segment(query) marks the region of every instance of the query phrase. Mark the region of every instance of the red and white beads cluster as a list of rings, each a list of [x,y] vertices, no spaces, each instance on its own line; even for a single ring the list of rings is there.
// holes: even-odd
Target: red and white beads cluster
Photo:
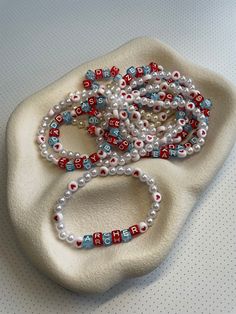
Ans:
[[[59,198],[54,209],[53,219],[57,231],[59,239],[63,240],[70,245],[76,248],[89,248],[98,247],[127,242],[131,240],[135,237],[147,231],[149,227],[151,227],[158,213],[161,200],[161,195],[158,191],[154,179],[149,176],[138,168],[134,168],[127,166],[125,167],[121,166],[108,168],[104,166],[98,168],[94,168],[86,172],[78,179],[70,182],[63,196]],[[65,225],[63,215],[64,208],[67,202],[77,190],[78,191],[94,178],[97,177],[116,176],[114,175],[121,176],[122,175],[137,178],[142,182],[147,184],[150,195],[151,193],[152,204],[146,218],[142,221],[122,230],[115,229],[110,232],[96,232],[91,234],[76,236],[65,229]]]

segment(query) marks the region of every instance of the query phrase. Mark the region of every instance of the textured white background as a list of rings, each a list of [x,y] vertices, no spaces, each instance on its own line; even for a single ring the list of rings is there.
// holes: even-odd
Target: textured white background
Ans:
[[[236,47],[236,1],[142,1],[110,1],[46,1],[0,0],[0,122],[0,178],[1,186],[0,203],[1,207],[0,228],[0,313],[165,313],[236,313],[236,249],[235,245],[236,173],[236,149],[234,148],[224,166],[194,209],[168,257],[159,268],[144,277],[125,281],[104,294],[95,296],[82,296],[74,294],[55,284],[34,269],[19,249],[7,214],[6,187],[5,129],[10,114],[19,102],[80,64],[107,52],[135,37],[145,35],[158,38],[173,47],[182,54],[193,61],[223,74],[236,84],[236,69],[235,65]]]

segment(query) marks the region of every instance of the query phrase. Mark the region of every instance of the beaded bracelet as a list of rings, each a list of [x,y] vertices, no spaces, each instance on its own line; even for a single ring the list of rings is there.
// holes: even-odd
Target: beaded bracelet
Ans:
[[[84,173],[82,177],[78,178],[78,180],[70,182],[63,196],[59,198],[54,209],[53,219],[57,231],[59,239],[63,240],[67,243],[77,248],[84,248],[88,249],[94,247],[109,246],[112,244],[116,244],[129,241],[134,237],[147,231],[149,227],[151,227],[158,212],[161,200],[161,194],[157,191],[157,187],[155,184],[155,180],[144,173],[139,168],[123,167],[121,166],[108,168],[104,166],[93,169]],[[120,176],[122,175],[131,176],[135,178],[139,178],[141,182],[146,183],[153,200],[152,206],[148,213],[147,218],[143,221],[128,228],[123,230],[114,230],[110,232],[96,232],[92,235],[76,236],[65,230],[65,225],[63,221],[63,211],[67,201],[71,198],[74,193],[83,187],[94,178],[98,176],[105,177],[109,175],[112,176],[116,175]]]

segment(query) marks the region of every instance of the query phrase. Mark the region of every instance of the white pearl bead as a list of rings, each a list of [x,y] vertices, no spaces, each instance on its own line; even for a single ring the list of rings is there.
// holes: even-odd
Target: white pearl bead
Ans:
[[[66,231],[61,231],[59,234],[59,239],[64,240],[67,238],[67,234]]]

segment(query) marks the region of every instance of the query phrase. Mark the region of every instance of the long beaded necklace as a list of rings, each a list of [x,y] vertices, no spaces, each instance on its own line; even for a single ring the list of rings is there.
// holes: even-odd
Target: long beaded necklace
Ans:
[[[208,129],[208,120],[212,104],[209,99],[205,99],[193,84],[191,79],[186,78],[177,71],[165,72],[162,66],[152,62],[146,66],[136,67],[132,66],[128,68],[125,75],[121,75],[118,68],[114,66],[110,69],[88,70],[83,84],[85,88],[82,92],[78,91],[71,93],[62,101],[49,110],[48,114],[42,120],[37,136],[37,141],[42,156],[50,162],[67,171],[73,171],[77,169],[86,169],[84,175],[77,180],[70,183],[64,195],[58,202],[55,208],[53,217],[60,239],[79,248],[89,248],[97,246],[107,246],[113,243],[126,242],[136,235],[144,232],[152,225],[159,207],[161,196],[156,187],[153,180],[139,169],[130,167],[126,164],[137,161],[141,158],[184,158],[200,151],[205,142]],[[120,175],[131,175],[150,185],[150,191],[154,199],[154,203],[145,221],[130,227],[122,231],[114,230],[110,233],[98,233],[77,237],[65,231],[62,211],[67,198],[97,175],[102,177],[115,174]],[[60,141],[60,127],[64,125],[76,125],[80,128],[85,127],[89,135],[96,138],[97,151],[89,155],[70,151],[64,148]],[[104,84],[99,84],[100,79]]]

